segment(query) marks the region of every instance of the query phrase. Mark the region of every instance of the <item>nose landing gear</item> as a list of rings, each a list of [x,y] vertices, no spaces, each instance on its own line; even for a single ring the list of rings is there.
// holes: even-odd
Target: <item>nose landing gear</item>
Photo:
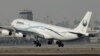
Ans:
[[[41,47],[41,43],[38,41],[34,41],[34,43],[36,46],[37,47]]]
[[[36,46],[37,47],[41,47],[41,44],[38,39],[38,36],[36,36],[36,41],[34,41],[34,43]]]

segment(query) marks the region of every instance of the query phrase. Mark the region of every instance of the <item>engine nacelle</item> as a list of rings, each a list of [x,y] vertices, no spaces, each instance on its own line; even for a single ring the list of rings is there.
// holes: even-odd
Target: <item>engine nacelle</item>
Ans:
[[[2,35],[12,35],[12,32],[6,29],[2,29],[1,32]]]
[[[95,37],[95,34],[91,33],[86,33],[85,35],[89,37]]]
[[[15,37],[23,37],[23,38],[27,36],[20,32],[17,33],[15,33]]]
[[[95,37],[97,35],[95,34],[89,34],[89,37]]]

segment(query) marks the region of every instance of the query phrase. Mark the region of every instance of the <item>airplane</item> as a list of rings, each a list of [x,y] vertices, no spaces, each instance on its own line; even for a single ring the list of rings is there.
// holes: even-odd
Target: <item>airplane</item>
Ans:
[[[23,34],[24,32],[32,32],[34,34],[35,38],[34,45],[35,43],[36,47],[40,47],[41,45],[40,40],[39,42],[39,38],[47,39],[48,40],[48,44],[51,45],[53,42],[53,40],[57,40],[56,43],[59,47],[63,47],[64,45],[62,41],[73,40],[80,38],[86,37],[87,36],[91,36],[91,34],[87,33],[87,29],[91,18],[92,12],[91,11],[87,11],[86,15],[84,17],[77,27],[72,29],[68,28],[66,28],[58,26],[48,24],[34,21],[32,21],[25,19],[16,19],[12,21],[11,26],[15,28],[16,30],[17,31],[18,29],[19,32],[16,32],[21,34],[18,34],[24,37],[27,35]],[[21,32],[22,30],[23,32],[23,33]],[[11,33],[10,31],[9,33]]]

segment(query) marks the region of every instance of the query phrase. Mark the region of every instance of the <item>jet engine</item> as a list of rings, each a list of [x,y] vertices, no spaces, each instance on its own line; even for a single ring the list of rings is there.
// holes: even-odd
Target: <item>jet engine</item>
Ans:
[[[97,35],[95,34],[89,34],[89,37],[95,37]]]
[[[15,37],[23,37],[23,38],[27,36],[20,32],[17,32],[16,34],[15,32]]]
[[[12,32],[6,29],[3,29],[0,31],[2,35],[12,35]]]

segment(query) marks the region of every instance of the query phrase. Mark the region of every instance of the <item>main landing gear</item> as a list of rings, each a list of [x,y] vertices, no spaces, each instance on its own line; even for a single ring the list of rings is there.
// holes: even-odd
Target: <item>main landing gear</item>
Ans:
[[[57,41],[56,44],[58,44],[59,47],[63,47],[64,45],[61,41]]]
[[[34,43],[36,46],[37,47],[41,47],[41,44],[38,39],[39,37],[40,36],[36,36],[36,41],[35,39]],[[56,40],[56,44],[60,47],[63,47],[65,45],[59,40],[57,42]],[[48,42],[49,46],[50,45],[53,43],[53,39],[50,39]]]
[[[41,47],[41,44],[38,39],[38,36],[36,36],[36,41],[34,41],[34,43],[36,46],[37,47]]]
[[[34,43],[36,46],[37,47],[41,47],[41,43],[38,41],[34,41]]]
[[[65,45],[59,40],[57,42],[56,40],[56,44],[60,47],[63,47]],[[51,38],[48,42],[48,45],[52,45],[53,41]]]

